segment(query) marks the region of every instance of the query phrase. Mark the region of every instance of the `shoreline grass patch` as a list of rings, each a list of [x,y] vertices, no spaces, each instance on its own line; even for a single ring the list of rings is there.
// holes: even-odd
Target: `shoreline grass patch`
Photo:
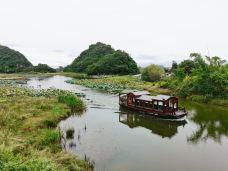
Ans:
[[[18,87],[17,86],[15,91],[14,86],[6,86],[0,86],[0,160],[0,170],[7,171],[15,170],[38,171],[65,171],[70,170],[74,171],[79,170],[92,170],[87,162],[72,155],[62,151],[61,140],[61,134],[57,127],[60,120],[66,118],[72,114],[71,110],[67,104],[58,102],[58,93],[47,93],[49,96],[44,95],[34,96],[34,92],[30,93],[30,90]],[[3,87],[5,91],[1,91]],[[10,93],[10,96],[6,95]]]
[[[82,100],[78,97],[74,95],[66,94],[62,94],[58,96],[58,102],[66,104],[69,108],[70,107],[72,113],[76,112],[80,112],[84,110],[85,108],[85,106]]]

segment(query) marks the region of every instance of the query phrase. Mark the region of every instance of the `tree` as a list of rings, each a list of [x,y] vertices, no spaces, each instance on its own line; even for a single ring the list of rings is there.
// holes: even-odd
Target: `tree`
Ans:
[[[34,66],[34,72],[46,73],[51,72],[49,73],[55,72],[57,71],[46,64],[39,64],[36,66]]]
[[[152,64],[152,65],[149,66],[143,69],[142,74],[142,80],[147,81],[157,81],[161,79],[162,75],[163,74],[165,73],[164,68],[160,66]]]
[[[194,61],[190,60],[185,60],[181,62],[178,67],[181,68],[183,68],[185,74],[187,75],[191,74],[192,70],[195,68],[195,64]]]
[[[215,67],[221,67],[224,63],[225,65],[226,60],[222,60],[220,57],[216,56],[212,57],[206,56],[207,61],[209,62],[210,66]]]
[[[171,70],[173,71],[177,69],[178,67],[178,65],[176,61],[174,61],[172,62],[172,66]]]
[[[221,96],[225,97],[228,93],[228,72],[225,65],[224,66],[225,61],[218,57],[204,57],[198,53],[194,53],[190,55],[193,59],[194,63],[194,67],[189,74],[190,75],[184,77],[182,83],[180,79],[179,93],[185,96],[196,94],[197,95],[211,96],[216,97]],[[206,58],[209,63],[209,65],[205,60]]]

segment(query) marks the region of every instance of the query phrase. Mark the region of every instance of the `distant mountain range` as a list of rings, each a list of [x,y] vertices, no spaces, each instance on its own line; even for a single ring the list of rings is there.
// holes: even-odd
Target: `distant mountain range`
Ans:
[[[73,62],[64,69],[64,71],[77,72],[81,72],[86,73],[90,75],[99,75],[104,74],[108,75],[115,74],[123,75],[130,74],[135,74],[139,73],[138,67],[135,61],[131,58],[129,54],[124,51],[114,49],[109,45],[99,42],[98,43],[90,45],[88,49],[84,50]],[[55,70],[45,64],[40,64],[37,66],[33,66],[32,64],[23,54],[8,47],[0,45],[0,73],[7,73],[28,72],[32,71],[37,72],[54,72]]]

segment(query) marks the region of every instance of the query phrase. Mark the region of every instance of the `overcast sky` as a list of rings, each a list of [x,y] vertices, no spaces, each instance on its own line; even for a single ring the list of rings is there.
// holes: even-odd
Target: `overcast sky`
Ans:
[[[22,52],[33,64],[42,63],[46,63],[54,67],[67,65],[84,50],[91,44],[100,41],[111,45],[116,49],[124,50],[132,56],[141,67],[153,63],[169,66],[173,60],[179,61],[187,58],[191,52],[198,52],[207,55],[216,55],[228,60],[228,0],[0,0],[0,44],[8,46]]]

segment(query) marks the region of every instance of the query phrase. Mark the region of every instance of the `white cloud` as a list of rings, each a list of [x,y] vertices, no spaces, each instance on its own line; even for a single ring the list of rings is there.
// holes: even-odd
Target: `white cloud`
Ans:
[[[223,58],[228,59],[227,43],[228,37],[227,31],[228,27],[227,19],[228,13],[227,7],[228,1],[224,0],[174,0],[170,1],[166,0],[95,0],[97,1],[88,0],[0,0],[0,44],[4,44],[21,51],[35,64],[41,62],[54,66],[69,64],[78,55],[92,43],[99,41],[110,44],[115,48],[124,50],[131,54],[134,59],[142,65],[146,65],[150,63],[166,64],[176,58],[178,60],[186,58],[192,52],[198,52],[205,54],[222,56]],[[155,61],[153,56],[160,57]],[[143,59],[145,55],[150,58]]]

